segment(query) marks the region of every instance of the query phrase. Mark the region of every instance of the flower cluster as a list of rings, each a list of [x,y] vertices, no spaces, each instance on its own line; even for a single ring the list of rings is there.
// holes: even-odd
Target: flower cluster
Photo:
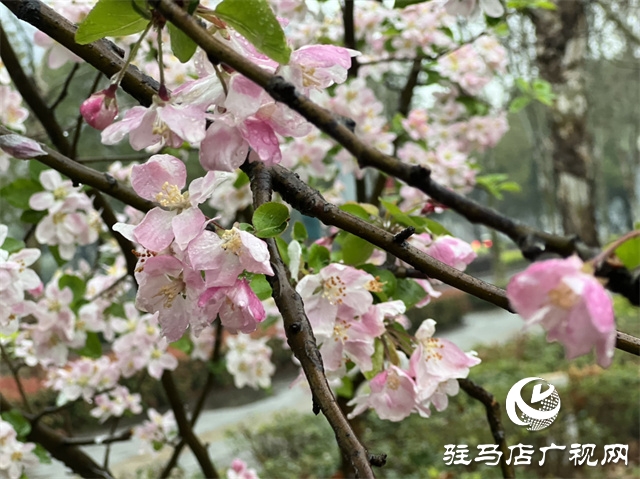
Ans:
[[[275,371],[275,367],[271,361],[272,350],[266,343],[268,339],[266,337],[255,340],[247,335],[239,335],[232,337],[228,337],[226,343],[228,350],[226,357],[226,366],[228,371],[234,378],[234,383],[237,388],[241,388],[245,386],[249,386],[255,389],[262,388],[268,388],[271,384],[271,377]]]
[[[33,194],[29,201],[29,206],[35,211],[47,211],[47,215],[39,222],[35,232],[36,239],[43,244],[58,246],[60,256],[64,259],[69,260],[73,257],[77,245],[87,245],[95,242],[102,227],[100,217],[94,209],[89,197],[77,187],[73,186],[71,180],[63,180],[60,174],[54,170],[44,170],[40,175],[39,179],[45,191]]]
[[[39,463],[37,456],[32,452],[35,448],[35,443],[25,443],[18,440],[17,433],[10,423],[0,419],[0,478],[7,479],[18,479],[25,476],[30,469]]]
[[[35,272],[29,268],[40,256],[40,250],[33,248],[26,248],[10,254],[5,249],[0,249],[0,334],[10,334],[18,330],[18,318],[29,314],[31,302],[25,302],[25,292],[37,292],[42,286],[41,280]],[[2,247],[8,237],[8,226],[0,224],[0,248]]]
[[[480,363],[474,352],[464,353],[451,341],[433,337],[436,321],[429,319],[422,323],[415,336],[416,346],[407,364],[401,365],[391,364],[368,382],[369,392],[362,391],[349,403],[356,406],[348,417],[354,417],[369,408],[374,409],[380,418],[392,421],[399,421],[416,412],[425,417],[430,417],[430,406],[432,405],[440,412],[448,406],[448,396],[456,395],[459,390],[457,379],[467,377],[470,368]]]
[[[137,226],[119,222],[113,228],[142,246],[145,251],[140,254],[135,276],[139,286],[135,304],[141,310],[157,314],[163,335],[170,341],[178,340],[189,326],[198,334],[219,315],[226,329],[231,332],[251,333],[265,316],[263,307],[246,280],[239,277],[243,272],[273,275],[266,245],[263,241],[244,231],[234,228],[217,233],[208,229],[209,222],[198,206],[210,197],[215,186],[215,176],[213,172],[193,181],[186,192],[181,192],[186,182],[186,166],[172,155],[154,155],[145,164],[134,166],[131,175],[132,186],[137,193],[147,199],[157,202],[159,206],[149,211]]]
[[[140,425],[133,427],[133,436],[141,440],[143,444],[143,452],[147,451],[154,453],[158,453],[163,450],[166,445],[171,445],[178,436],[178,427],[172,410],[167,411],[163,416],[153,408],[146,410],[149,418]]]

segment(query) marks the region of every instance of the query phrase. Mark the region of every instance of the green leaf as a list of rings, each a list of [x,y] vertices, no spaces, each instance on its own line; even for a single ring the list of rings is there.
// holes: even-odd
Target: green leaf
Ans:
[[[395,0],[393,8],[397,9],[401,9],[414,4],[423,3],[430,0]]]
[[[20,209],[27,210],[29,209],[29,199],[34,194],[44,190],[40,183],[31,179],[19,178],[11,183],[0,189],[0,197],[6,200],[10,205]]]
[[[30,224],[36,224],[42,220],[47,214],[47,211],[26,210],[22,213],[20,217],[20,221]]]
[[[374,353],[372,357],[372,369],[369,371],[363,371],[363,374],[367,380],[373,379],[376,375],[382,371],[384,362],[384,347],[382,342],[380,338],[376,338],[374,345]]]
[[[11,410],[4,412],[0,415],[4,421],[8,422],[13,428],[16,431],[18,438],[23,439],[31,432],[31,425],[29,421],[16,409],[11,409]]]
[[[170,346],[178,350],[183,352],[188,355],[192,353],[193,347],[193,343],[190,338],[189,334],[185,334],[178,340],[171,343],[170,342]]]
[[[420,227],[410,216],[400,210],[400,208],[392,202],[384,200],[381,200],[381,204],[385,209],[396,221],[402,225],[407,226],[412,226],[416,228]]]
[[[238,226],[238,230],[239,228],[242,232],[243,231],[249,232],[253,234],[255,231],[254,226],[248,223],[239,223]]]
[[[410,216],[411,220],[422,227],[420,229],[425,230],[434,235],[439,236],[446,235],[453,236],[448,229],[438,222],[432,219],[425,217],[414,216]]]
[[[627,269],[632,270],[640,266],[640,237],[636,237],[622,243],[615,251],[616,256],[617,256]]]
[[[38,457],[40,463],[43,464],[51,464],[52,462],[51,458],[48,452],[41,444],[37,443],[36,443],[35,447],[32,452],[37,457]]]
[[[261,52],[281,64],[288,64],[292,50],[288,46],[281,26],[271,8],[267,0],[225,0],[215,8],[215,14],[235,29]]]
[[[79,25],[75,35],[75,41],[82,45],[90,43],[108,36],[113,37],[125,36],[140,32],[148,25],[149,20],[142,17],[134,7],[132,1],[114,0],[99,0],[83,21]]]
[[[289,266],[290,262],[289,254],[288,253],[288,245],[282,238],[278,237],[275,238],[275,239],[278,250],[279,253],[284,263],[288,266]]]
[[[59,249],[58,245],[49,245],[48,247],[50,252],[55,260],[59,268],[63,266],[68,262],[60,256]]]
[[[256,232],[256,236],[263,238],[267,238],[277,236],[285,230],[289,219],[289,211],[287,207],[281,203],[269,202],[262,205],[254,212],[252,222]]]
[[[172,53],[178,58],[178,60],[182,63],[189,61],[196,51],[197,45],[188,35],[181,30],[170,23],[168,23],[168,28],[170,36]]]
[[[70,288],[73,294],[73,302],[76,303],[82,299],[86,291],[86,283],[80,278],[76,276],[72,275],[63,275],[58,281],[58,286],[61,290],[66,287]]]
[[[308,261],[308,265],[316,275],[319,271],[330,263],[330,251],[326,247],[313,243],[309,249]]]
[[[9,253],[13,253],[21,250],[25,248],[25,244],[22,240],[18,240],[10,237],[7,237],[2,245],[0,245],[1,248]]]
[[[517,113],[523,109],[531,102],[531,98],[527,96],[519,96],[515,98],[514,98],[509,107],[509,112],[513,113]]]
[[[404,278],[399,278],[397,281],[397,285],[396,292],[393,299],[401,300],[405,303],[407,310],[413,307],[423,299],[425,298],[427,294],[424,289],[413,280]]]
[[[341,210],[351,214],[357,217],[368,221],[371,216],[369,212],[362,205],[355,203],[345,203],[339,207]]]
[[[37,161],[29,161],[29,176],[33,181],[39,182],[41,172],[42,172],[51,168]]]
[[[272,294],[272,289],[264,274],[255,274],[250,282],[250,286],[253,291],[256,295],[261,301],[268,299]]]
[[[102,346],[98,334],[94,332],[87,332],[87,337],[86,342],[84,347],[76,350],[77,354],[86,357],[97,359],[102,356]]]
[[[234,188],[238,189],[247,184],[251,181],[247,174],[241,171],[240,171],[233,185]]]
[[[348,232],[342,243],[342,258],[345,264],[354,266],[362,264],[370,257],[374,249],[374,245],[363,239]]]
[[[293,239],[302,243],[308,238],[308,234],[305,225],[299,221],[295,221],[293,228],[292,237]]]
[[[341,381],[341,385],[335,389],[335,394],[340,397],[348,398],[349,399],[353,397],[354,389],[352,380],[348,376],[344,376]]]

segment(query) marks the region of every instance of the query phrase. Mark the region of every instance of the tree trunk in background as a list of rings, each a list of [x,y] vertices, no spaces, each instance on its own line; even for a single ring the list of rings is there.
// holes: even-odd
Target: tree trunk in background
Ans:
[[[557,202],[565,234],[576,234],[589,245],[598,246],[596,221],[594,168],[586,122],[587,116],[587,101],[585,93],[585,73],[584,69],[587,49],[587,20],[582,0],[559,0],[555,11],[537,9],[530,14],[536,29],[536,61],[541,77],[551,84],[557,98],[550,110],[550,123],[553,167]]]

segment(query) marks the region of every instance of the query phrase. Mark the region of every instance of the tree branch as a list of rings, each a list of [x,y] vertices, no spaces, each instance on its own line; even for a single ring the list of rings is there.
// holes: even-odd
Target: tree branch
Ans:
[[[322,411],[334,431],[338,445],[343,455],[352,465],[358,477],[367,478],[374,477],[369,460],[369,455],[352,430],[350,424],[343,414],[328,384],[324,371],[323,364],[312,329],[304,310],[304,305],[301,298],[290,283],[289,274],[279,254],[275,241],[271,238],[266,240],[270,255],[274,276],[266,276],[273,290],[273,297],[282,316],[288,343],[293,353],[300,362],[311,388],[313,399],[313,410],[315,414]],[[262,204],[271,200],[271,174],[263,163],[245,163],[243,170],[249,175],[256,209]]]
[[[532,260],[547,252],[568,256],[577,252],[584,260],[593,257],[598,251],[588,247],[575,238],[562,237],[539,231],[515,221],[494,210],[450,190],[432,180],[428,169],[420,166],[405,164],[393,157],[384,154],[360,140],[347,128],[335,119],[330,111],[321,107],[297,91],[294,85],[256,65],[215,38],[190,15],[170,0],[149,0],[171,23],[183,31],[211,57],[231,67],[265,89],[275,100],[286,104],[335,140],[353,154],[361,167],[373,167],[419,189],[440,203],[454,210],[472,222],[483,224],[507,235],[519,246],[525,257]],[[624,295],[635,305],[640,305],[640,277],[634,277],[624,268],[617,268],[614,272],[600,270],[596,272],[599,276],[612,277],[622,277],[622,281],[611,282],[608,286],[611,290]]]
[[[500,405],[493,395],[480,386],[468,379],[458,379],[461,388],[470,396],[479,401],[485,406],[487,417],[494,440],[501,450],[500,465],[502,472],[503,478],[515,478],[515,472],[513,464],[508,464],[507,461],[510,452],[508,448],[504,429],[502,425]]]
[[[100,40],[87,45],[80,45],[75,42],[75,34],[77,27],[52,9],[38,0],[0,0],[16,17],[32,25],[46,34],[89,63],[110,78],[124,67],[123,51],[108,40]],[[137,67],[129,65],[121,83],[122,87],[140,103],[147,106],[151,104],[152,96],[157,92],[159,85],[157,81],[140,72]]]
[[[90,479],[114,479],[110,471],[102,467],[95,462],[77,446],[68,446],[65,442],[66,438],[40,422],[34,420],[32,415],[23,413],[23,416],[31,423],[31,431],[27,436],[27,440],[40,444],[56,459],[62,462],[76,473],[82,477]],[[0,392],[0,410],[5,411],[12,409],[12,406]]]
[[[192,427],[187,418],[183,404],[178,392],[170,371],[165,370],[162,376],[161,381],[174,414],[178,427],[181,436],[189,446],[194,454],[201,468],[204,477],[214,479],[219,478],[218,472],[213,465],[208,454],[207,448],[203,445],[195,434]]]

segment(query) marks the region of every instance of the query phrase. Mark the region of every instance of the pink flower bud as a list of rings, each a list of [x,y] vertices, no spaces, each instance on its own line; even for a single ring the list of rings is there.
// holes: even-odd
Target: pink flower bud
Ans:
[[[113,85],[108,88],[92,95],[81,104],[80,111],[87,124],[98,130],[103,130],[113,122],[118,113],[118,109],[115,94],[116,86]]]

